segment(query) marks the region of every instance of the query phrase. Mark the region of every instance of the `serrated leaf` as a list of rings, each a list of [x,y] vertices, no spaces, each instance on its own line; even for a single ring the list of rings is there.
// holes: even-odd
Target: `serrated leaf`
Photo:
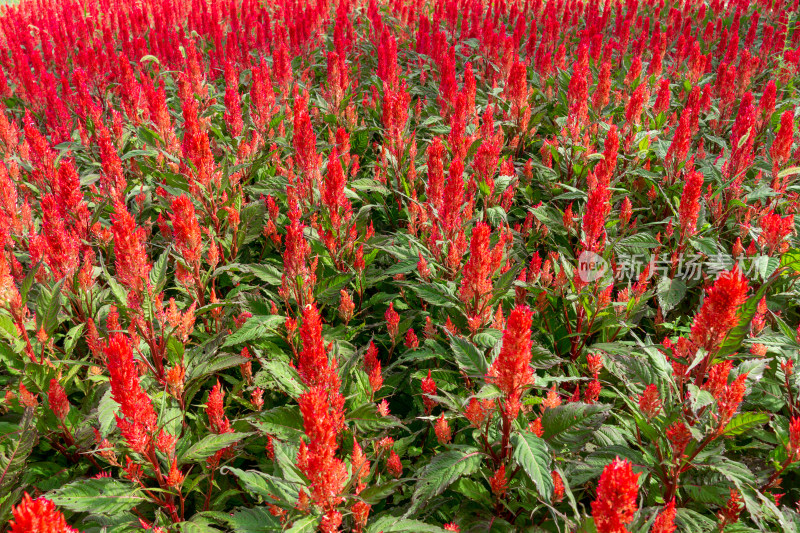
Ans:
[[[543,439],[529,431],[512,433],[511,442],[514,459],[522,468],[537,488],[541,496],[549,500],[554,489],[550,466],[550,456],[547,444]]]
[[[477,450],[464,451],[460,450],[452,450],[435,455],[429,464],[421,470],[412,498],[412,503],[409,513],[413,512],[421,507],[431,498],[440,494],[451,484],[462,476],[474,473],[480,465],[482,456]]]
[[[254,508],[243,508],[236,511],[229,517],[225,519],[232,529],[238,533],[258,533],[282,530],[282,526],[279,520],[271,514],[268,507],[256,507]]]
[[[180,459],[181,463],[194,462],[200,461],[212,456],[218,451],[228,447],[234,444],[240,440],[252,434],[253,433],[236,433],[212,434],[206,436],[196,443],[192,445]]]
[[[277,437],[284,440],[294,441],[298,441],[304,433],[303,428],[303,420],[298,406],[281,406],[259,414],[259,418],[252,423],[259,429],[269,435]]]
[[[457,363],[461,370],[465,372],[467,376],[472,377],[484,376],[487,372],[489,366],[485,356],[477,347],[466,338],[459,336],[450,336],[450,344]]]
[[[291,506],[295,504],[299,492],[300,486],[291,482],[253,470],[246,471],[231,467],[225,466],[219,470],[222,474],[230,473],[237,477],[244,486],[245,490],[267,501],[279,504],[283,503]]]
[[[726,426],[723,433],[725,435],[740,435],[758,426],[768,423],[770,419],[769,415],[764,413],[744,412],[735,416]]]
[[[259,339],[271,331],[274,331],[276,327],[285,323],[285,317],[278,315],[261,316],[257,315],[250,318],[245,324],[226,339],[222,347],[227,347]]]
[[[290,528],[286,529],[286,533],[313,533],[317,531],[317,527],[322,517],[313,515],[301,518],[294,522]]]
[[[110,387],[103,396],[100,401],[97,408],[97,416],[100,427],[100,433],[103,437],[107,437],[110,433],[116,422],[115,416],[119,411],[120,406],[112,397],[112,392]]]
[[[609,405],[588,404],[575,402],[562,405],[545,410],[542,416],[542,423],[544,431],[543,439],[550,444],[572,448],[580,446],[589,440],[596,429],[600,427],[608,414]]]
[[[673,279],[664,276],[659,282],[657,288],[657,296],[663,313],[667,313],[676,307],[682,300],[686,293],[687,288],[685,282],[679,278]]]
[[[56,505],[75,512],[91,512],[97,514],[105,514],[112,515],[126,511],[147,500],[139,495],[139,489],[131,483],[124,482],[111,478],[100,478],[98,479],[84,479],[69,484],[48,494],[47,498],[53,501]]]
[[[37,441],[38,434],[36,428],[34,420],[34,414],[35,410],[31,408],[27,408],[21,421],[18,431],[6,435],[5,438],[10,438],[15,437],[13,443],[8,448],[7,454],[0,453],[0,493],[6,493],[17,481],[26,461]]]
[[[398,533],[402,532],[429,533],[445,533],[446,530],[438,526],[433,525],[417,520],[408,519],[400,517],[384,515],[375,519],[371,519],[366,533]]]

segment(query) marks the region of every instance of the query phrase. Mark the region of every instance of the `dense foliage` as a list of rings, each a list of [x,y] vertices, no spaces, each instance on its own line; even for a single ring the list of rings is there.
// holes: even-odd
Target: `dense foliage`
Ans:
[[[286,0],[25,0],[0,14],[0,246],[0,520],[11,531],[441,531],[657,532],[800,530],[800,380],[793,366],[800,353],[797,112],[800,99],[800,34],[798,0],[729,1],[419,0],[293,2]]]

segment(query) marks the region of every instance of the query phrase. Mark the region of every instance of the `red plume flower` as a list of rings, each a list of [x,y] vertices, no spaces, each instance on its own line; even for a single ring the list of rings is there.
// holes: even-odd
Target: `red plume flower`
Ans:
[[[224,412],[224,398],[225,394],[218,379],[216,383],[210,392],[206,406],[206,413],[208,417],[211,431],[216,434],[221,434],[233,432],[230,422]]]
[[[518,306],[510,314],[506,323],[506,328],[503,333],[502,348],[497,358],[492,364],[486,376],[487,381],[498,386],[508,400],[519,400],[522,388],[533,383],[534,377],[533,371],[530,365],[531,357],[531,335],[532,313],[528,307]],[[516,413],[509,413],[510,418],[515,418]]]
[[[399,332],[399,326],[400,318],[398,313],[394,309],[393,303],[389,303],[389,307],[385,313],[384,317],[386,321],[387,327],[392,343],[395,343]]]
[[[26,491],[23,496],[22,501],[12,509],[12,519],[9,523],[10,533],[78,533],[68,525],[62,513],[57,510],[53,502],[44,498],[32,499]]]
[[[442,413],[435,423],[434,427],[438,442],[441,444],[448,444],[452,439],[452,431],[448,421],[444,418],[444,414]]]
[[[506,476],[505,465],[501,464],[490,479],[490,484],[493,494],[498,498],[502,498],[506,491],[508,486],[508,482]]]
[[[703,303],[694,320],[691,330],[691,339],[695,344],[704,348],[711,353],[716,351],[729,333],[738,323],[740,306],[746,301],[748,288],[748,284],[746,279],[736,266],[734,269],[724,273],[719,277],[711,288],[707,289]]]
[[[202,243],[202,238],[200,226],[197,220],[194,206],[189,198],[185,195],[181,195],[173,200],[172,205],[173,214],[170,216],[173,224],[173,233],[176,245],[179,251],[186,262],[193,265],[200,262]]]
[[[639,396],[639,406],[643,414],[649,419],[651,419],[658,415],[662,408],[662,404],[657,386],[653,384],[649,384],[645,389],[643,393]]]
[[[696,232],[697,221],[700,209],[699,200],[702,192],[703,182],[703,175],[699,172],[689,172],[684,186],[679,208],[679,218],[681,230],[681,242],[685,242],[687,238],[693,236]]]
[[[70,409],[70,404],[63,388],[56,379],[51,379],[48,392],[48,399],[51,409],[57,418],[62,421],[65,419]]]
[[[131,449],[135,452],[145,454],[147,450],[152,444],[152,438],[156,428],[157,416],[149,397],[142,388],[139,379],[139,375],[135,364],[130,339],[121,333],[115,333],[111,337],[104,351],[107,361],[113,400],[120,404],[120,414],[115,415],[117,424]]]
[[[673,498],[658,515],[649,533],[673,533],[676,529],[674,522],[676,514],[675,502]]]
[[[151,267],[145,248],[147,237],[145,229],[137,227],[134,219],[122,203],[116,203],[114,214],[112,218],[112,230],[114,238],[116,275],[116,280],[129,289],[141,290],[143,286],[147,282]]]
[[[638,509],[637,499],[639,474],[634,473],[628,460],[621,460],[617,457],[614,461],[605,467],[599,481],[595,500],[591,503],[592,513],[598,533],[627,533],[626,525],[632,521],[635,513]]]
[[[436,395],[437,387],[435,382],[431,376],[431,372],[429,369],[427,377],[422,380],[421,387],[423,394],[423,402],[426,414],[430,413],[436,404],[436,401],[428,397],[428,395]]]

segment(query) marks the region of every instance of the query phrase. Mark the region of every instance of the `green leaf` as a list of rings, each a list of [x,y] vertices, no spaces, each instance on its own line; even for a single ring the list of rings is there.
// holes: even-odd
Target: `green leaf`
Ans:
[[[100,478],[98,479],[84,479],[69,484],[48,494],[47,498],[54,502],[57,506],[65,508],[75,512],[89,512],[97,514],[114,515],[131,509],[147,499],[137,495],[141,492],[133,484],[110,478]]]
[[[223,346],[226,347],[251,341],[262,337],[271,331],[274,331],[276,327],[285,323],[285,317],[277,315],[262,316],[258,315],[252,317],[240,328],[227,338]]]
[[[484,355],[474,344],[464,337],[458,336],[450,336],[450,344],[459,367],[463,371],[470,377],[484,377],[488,370],[488,363]]]
[[[237,510],[226,520],[232,529],[238,533],[259,533],[273,531],[281,531],[282,527],[280,521],[269,512],[269,508],[265,507],[257,507],[249,509],[245,508]]]
[[[34,415],[35,410],[32,408],[27,408],[20,424],[16,439],[14,439],[13,443],[4,449],[8,450],[4,453],[0,453],[0,493],[5,493],[10,490],[16,484],[17,480],[25,465],[25,461],[30,454],[37,441],[38,434],[35,426]],[[12,434],[8,434],[4,437],[9,438]]]
[[[322,517],[313,515],[301,518],[294,522],[290,528],[286,530],[286,533],[313,533],[317,531],[317,527]]]
[[[258,429],[271,436],[277,437],[283,440],[298,441],[304,435],[302,418],[298,406],[280,406],[265,412],[260,413],[259,418],[253,422]]]
[[[456,301],[453,297],[449,295],[444,287],[436,285],[410,284],[404,284],[409,287],[421,300],[438,307],[452,308],[457,306]]]
[[[511,437],[511,442],[514,460],[519,464],[537,488],[541,496],[549,500],[554,489],[550,468],[550,455],[545,441],[531,432],[526,431],[519,433],[515,432]]]
[[[170,248],[168,247],[160,256],[158,260],[154,263],[149,275],[151,285],[153,286],[155,294],[162,291],[166,282],[166,278],[167,270]]]
[[[253,470],[246,471],[231,467],[226,466],[220,469],[221,474],[231,473],[238,478],[243,485],[245,490],[267,501],[279,504],[287,502],[292,502],[287,505],[295,505],[300,487],[300,486],[285,480]]]
[[[112,398],[112,392],[110,387],[102,397],[97,408],[97,416],[100,427],[100,433],[103,437],[107,437],[109,435],[116,423],[115,414],[119,412],[120,405]]]
[[[627,248],[640,249],[648,249],[660,247],[661,243],[658,242],[653,235],[645,232],[639,232],[629,236],[619,241],[618,246]]]
[[[687,288],[685,282],[679,278],[673,279],[665,277],[659,281],[657,289],[657,295],[659,303],[662,309],[663,313],[667,313],[676,307],[681,302],[685,295]]]
[[[425,505],[429,499],[440,494],[451,484],[462,476],[474,473],[480,465],[482,457],[477,450],[471,448],[463,450],[453,450],[437,454],[421,471],[412,498],[412,503],[409,514]]]
[[[203,460],[215,454],[216,452],[234,444],[240,440],[252,434],[253,433],[235,433],[215,434],[210,434],[191,446],[180,459],[180,463],[197,462]]]
[[[367,529],[367,533],[398,533],[402,532],[429,533],[444,533],[447,531],[438,526],[428,524],[424,522],[400,517],[383,515],[375,519],[371,519]]]
[[[542,423],[544,431],[543,439],[552,445],[574,448],[580,446],[591,439],[593,432],[599,428],[607,416],[610,409],[609,405],[588,404],[575,402],[562,405],[545,410],[542,416]]]
[[[751,430],[756,427],[768,423],[771,418],[766,413],[744,412],[735,416],[724,429],[723,435],[739,435]]]
[[[795,167],[790,167],[779,172],[778,174],[778,178],[782,178],[788,176],[794,175],[800,173],[800,166],[793,166]]]

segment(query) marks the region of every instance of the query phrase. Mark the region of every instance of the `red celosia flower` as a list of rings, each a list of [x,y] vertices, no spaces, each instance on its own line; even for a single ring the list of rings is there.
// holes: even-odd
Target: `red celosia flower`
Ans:
[[[206,413],[208,417],[211,431],[216,434],[221,434],[233,432],[232,428],[229,421],[224,412],[224,398],[225,394],[218,379],[209,394],[206,406]]]
[[[565,493],[565,487],[561,476],[555,469],[551,473],[551,477],[554,485],[553,494],[551,501],[554,503],[560,502],[563,498]]]
[[[588,404],[593,404],[599,399],[599,395],[601,391],[601,383],[595,379],[588,384],[585,391],[584,396],[584,402]]]
[[[662,406],[662,404],[657,386],[654,384],[650,384],[645,389],[643,393],[639,396],[638,404],[639,402],[639,407],[642,412],[648,419],[652,419],[660,413]]]
[[[730,497],[726,505],[718,514],[719,517],[722,522],[721,526],[723,529],[725,525],[738,522],[741,511],[743,506],[741,494],[735,489],[730,489]]]
[[[676,514],[675,502],[674,499],[670,501],[658,515],[649,533],[673,533],[676,529],[674,522]]]
[[[437,402],[427,396],[436,395],[437,387],[435,382],[431,376],[431,371],[429,370],[426,378],[421,381],[421,387],[423,394],[423,402],[426,414],[430,413]]]
[[[370,386],[373,392],[377,392],[381,389],[383,385],[383,381],[382,370],[380,361],[376,361],[375,363],[369,371],[368,375]]]
[[[584,237],[583,243],[585,251],[597,253],[601,253],[605,245],[606,236],[605,225],[607,216],[610,210],[610,193],[605,179],[597,181],[595,176],[590,174],[589,178],[595,181],[595,185],[590,192],[584,211],[582,222]]]
[[[340,292],[340,301],[338,311],[340,317],[347,325],[351,319],[352,321],[355,305],[350,295],[346,290],[342,289]]]
[[[697,221],[700,209],[699,199],[702,193],[703,181],[703,175],[699,172],[689,172],[684,186],[679,208],[679,218],[681,230],[681,242],[685,242],[689,237],[693,236],[696,232]]]
[[[225,108],[224,118],[229,132],[232,137],[238,137],[242,134],[243,126],[241,111],[241,103],[238,89],[239,83],[239,74],[234,63],[227,59],[224,66],[225,90],[224,99],[226,110]]]
[[[44,498],[32,499],[27,491],[18,505],[12,508],[12,519],[9,523],[10,533],[78,533],[68,525],[62,513],[57,510],[53,502]]]
[[[341,516],[334,508],[345,499],[340,496],[347,480],[347,471],[343,462],[335,457],[338,433],[343,424],[342,405],[337,405],[331,401],[332,395],[339,395],[338,390],[329,392],[324,384],[316,385],[301,395],[298,401],[303,419],[304,430],[308,441],[301,441],[297,462],[299,468],[309,480],[311,487],[311,500],[322,509],[328,521],[328,531],[336,531],[341,520]]]
[[[140,291],[147,282],[151,266],[145,250],[145,245],[147,238],[146,231],[142,228],[137,228],[135,221],[122,203],[117,203],[112,218],[112,231],[114,236],[116,280],[128,288]]]
[[[406,332],[404,343],[407,348],[414,349],[419,346],[419,341],[417,336],[413,329],[414,328],[409,328]]]
[[[711,353],[716,351],[730,332],[738,323],[740,306],[746,301],[748,288],[747,280],[735,266],[734,269],[724,273],[719,277],[711,288],[707,289],[704,301],[694,320],[691,330],[691,340]]]
[[[310,192],[313,186],[319,182],[320,175],[319,168],[319,161],[320,157],[316,150],[316,136],[313,130],[310,116],[307,109],[307,98],[298,98],[294,100],[293,113],[293,123],[294,127],[293,144],[295,151],[295,160],[306,181],[300,191],[301,198],[310,199]]]
[[[667,437],[671,444],[674,458],[677,459],[682,457],[684,451],[689,442],[692,438],[690,430],[683,422],[677,421],[668,427],[666,433]]]
[[[794,130],[794,111],[788,110],[781,115],[780,125],[777,132],[770,151],[775,167],[779,167],[787,161],[790,157],[793,140]]]
[[[588,50],[585,45],[580,48],[569,85],[567,98],[569,103],[568,125],[573,133],[573,137],[577,136],[577,133],[586,121],[588,110],[588,86],[590,82],[591,73],[588,65]]]
[[[789,248],[790,244],[786,239],[791,235],[794,230],[794,215],[789,215],[783,217],[771,210],[763,215],[759,224],[761,231],[758,241],[768,255],[772,255],[785,253]]]
[[[507,404],[514,400],[518,401],[523,387],[533,383],[534,375],[530,365],[531,357],[531,335],[532,313],[528,307],[517,306],[509,315],[503,337],[501,350],[497,358],[492,364],[486,376],[487,381],[498,386],[507,398]],[[516,413],[507,409],[509,418],[516,418]]]
[[[709,369],[706,381],[703,385],[703,389],[709,391],[716,399],[728,384],[728,378],[733,366],[732,360],[727,360],[713,366]]]
[[[137,369],[133,357],[131,342],[126,336],[120,333],[114,333],[104,349],[110,376],[110,381],[113,399],[120,404],[120,414],[115,415],[117,424],[131,449],[137,453],[146,454],[147,449],[152,445],[152,438],[156,428],[157,416],[150,399],[141,386]]]
[[[460,532],[460,527],[456,524],[451,522],[443,525],[443,529],[447,531]]]
[[[558,407],[562,402],[561,398],[557,390],[557,385],[554,384],[543,401],[542,403],[543,409],[546,409]]]
[[[56,379],[51,379],[48,394],[48,399],[50,407],[53,412],[58,419],[63,422],[70,410],[70,404],[63,388]]]
[[[597,379],[599,373],[603,367],[603,361],[602,354],[598,353],[593,354],[587,354],[587,363],[588,369],[591,375],[596,379]]]
[[[787,444],[787,454],[791,463],[800,460],[800,417],[792,417],[789,426],[789,441]]]
[[[740,375],[721,392],[717,398],[718,416],[718,433],[722,433],[738,409],[744,397],[746,387],[745,383],[748,374],[745,373]]]
[[[529,424],[528,429],[530,431],[538,437],[541,438],[544,434],[544,430],[542,424],[542,420],[540,416],[533,421]]]
[[[398,478],[402,475],[402,464],[400,459],[397,453],[393,449],[387,461],[387,470],[393,477]]]
[[[431,272],[427,262],[419,251],[419,260],[417,264],[417,268],[419,273],[423,280],[429,281],[431,276]]]
[[[640,474],[634,474],[629,461],[617,458],[605,467],[599,481],[595,500],[591,504],[593,516],[598,533],[623,533],[627,531],[626,525],[631,522],[637,509],[638,481]]]
[[[434,425],[435,432],[437,439],[440,444],[447,444],[451,441],[452,437],[452,433],[451,428],[448,422],[444,417],[444,414],[441,414]]]
[[[171,463],[166,482],[168,487],[179,487],[183,482],[186,475],[177,468],[177,458],[174,458]]]
[[[370,344],[367,349],[364,356],[364,364],[365,370],[367,374],[371,373],[375,366],[380,365],[380,361],[378,359],[378,350],[374,343],[375,342],[370,341]]]
[[[506,491],[508,486],[508,481],[506,477],[505,465],[503,463],[495,472],[489,481],[493,494],[498,498],[502,498]]]
[[[389,303],[389,307],[385,313],[384,317],[386,321],[388,331],[391,339],[393,343],[395,342],[397,337],[399,333],[399,326],[400,318],[398,313],[394,309],[393,303]]]
[[[491,298],[493,288],[491,278],[494,273],[500,266],[502,259],[502,241],[490,249],[491,228],[488,224],[478,223],[473,230],[470,242],[470,256],[464,267],[464,273],[459,291],[459,297],[466,307],[468,317],[484,322],[490,318],[491,310],[488,304]]]
[[[177,248],[184,260],[191,265],[199,264],[202,246],[202,239],[200,227],[195,212],[194,206],[189,198],[185,195],[181,195],[173,200],[171,207],[173,212],[170,216],[173,224],[173,234]]]
[[[308,304],[303,309],[303,321],[299,331],[302,342],[302,349],[298,354],[297,369],[303,383],[310,387],[317,385],[325,385],[330,383],[332,370],[329,364],[327,350],[322,335],[322,323],[320,315],[315,304]]]

